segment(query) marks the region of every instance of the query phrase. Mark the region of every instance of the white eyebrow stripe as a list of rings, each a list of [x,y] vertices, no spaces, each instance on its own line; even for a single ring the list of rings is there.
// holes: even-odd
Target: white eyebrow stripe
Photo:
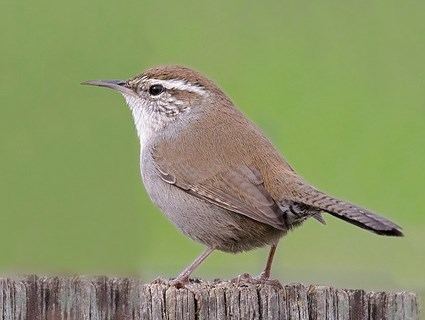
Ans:
[[[201,95],[205,95],[206,91],[202,88],[198,86],[190,84],[183,80],[173,79],[167,80],[151,79],[150,82],[152,84],[159,84],[163,85],[166,89],[173,89],[192,92]]]

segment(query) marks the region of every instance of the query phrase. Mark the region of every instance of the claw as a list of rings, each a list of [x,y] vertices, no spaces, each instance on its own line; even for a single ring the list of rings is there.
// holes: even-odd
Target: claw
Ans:
[[[264,271],[262,272],[256,277],[255,278],[256,280],[264,282],[268,281],[270,277],[270,274],[268,274]]]
[[[249,283],[253,283],[252,282],[254,279],[251,275],[247,273],[242,273],[244,274],[239,275],[235,278],[234,278],[229,281],[237,286],[239,286],[241,282]]]
[[[169,285],[172,286],[176,287],[177,289],[186,288],[186,284],[187,286],[190,282],[188,277],[184,277],[186,278],[177,278],[169,282]]]
[[[271,279],[269,279],[269,275],[268,275],[263,272],[258,276],[254,277],[253,277],[247,273],[242,274],[237,277],[230,280],[230,282],[236,285],[237,286],[245,284],[258,285],[269,285],[274,287],[279,290],[283,288],[282,284],[277,280]]]

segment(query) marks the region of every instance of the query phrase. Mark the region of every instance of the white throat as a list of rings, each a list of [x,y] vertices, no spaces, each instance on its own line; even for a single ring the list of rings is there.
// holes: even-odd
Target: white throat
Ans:
[[[133,118],[142,151],[144,145],[151,139],[155,132],[156,132],[163,128],[166,124],[163,120],[161,116],[149,109],[149,107],[144,105],[142,100],[130,95],[123,94],[124,97],[132,113]]]

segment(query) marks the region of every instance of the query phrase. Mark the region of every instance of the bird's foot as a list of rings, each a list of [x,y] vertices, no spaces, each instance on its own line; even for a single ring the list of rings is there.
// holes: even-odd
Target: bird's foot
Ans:
[[[249,284],[253,284],[253,281],[255,281],[255,277],[254,279],[250,274],[246,273],[242,273],[244,274],[239,275],[235,278],[231,279],[230,282],[237,285],[238,286],[241,284],[247,283]]]
[[[261,284],[264,284],[269,285],[275,287],[279,289],[283,289],[283,287],[281,283],[278,280],[274,279],[270,279],[270,274],[264,271],[261,273],[257,276],[258,277],[253,278]]]
[[[277,288],[278,289],[282,289],[283,287],[281,283],[277,280],[273,279],[270,279],[268,275],[263,272],[259,276],[253,277],[250,274],[246,273],[242,274],[235,278],[230,280],[230,282],[238,286],[241,285],[247,284],[254,285],[269,285]]]
[[[169,284],[171,286],[173,286],[177,288],[177,289],[186,288],[186,286],[190,283],[189,278],[190,277],[177,277],[177,278],[170,281]]]
[[[269,273],[265,271],[264,271],[259,274],[259,275],[254,278],[255,279],[259,281],[265,282],[269,280],[270,278],[270,273]]]

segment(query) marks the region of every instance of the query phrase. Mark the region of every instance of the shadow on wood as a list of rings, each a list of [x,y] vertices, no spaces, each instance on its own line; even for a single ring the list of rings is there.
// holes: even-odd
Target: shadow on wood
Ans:
[[[188,289],[176,289],[163,283],[145,284],[137,279],[94,277],[43,277],[31,276],[24,278],[0,278],[0,318],[6,320],[17,319],[42,320],[129,319],[245,319],[312,319],[418,319],[418,308],[415,294],[407,292],[392,293],[386,292],[367,292],[360,290],[337,289],[323,286],[304,286],[299,284],[287,285],[283,288],[269,285],[235,284],[227,282],[192,282]]]

